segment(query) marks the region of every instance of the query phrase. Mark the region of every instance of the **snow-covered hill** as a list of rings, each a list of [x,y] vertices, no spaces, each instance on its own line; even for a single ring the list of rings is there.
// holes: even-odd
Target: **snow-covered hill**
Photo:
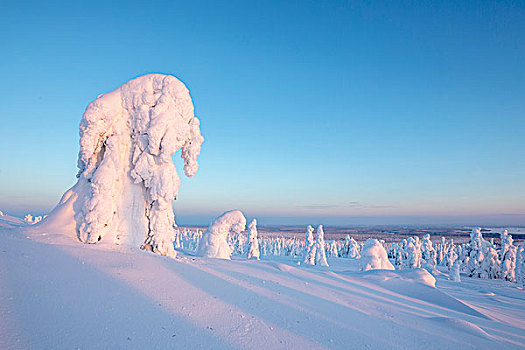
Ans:
[[[0,349],[143,349],[147,348],[214,349],[228,348],[307,349],[325,348],[348,349],[372,348],[376,349],[521,348],[525,346],[525,293],[514,284],[502,281],[465,278],[459,284],[447,280],[447,276],[439,274],[435,279],[423,269],[396,271],[377,270],[359,273],[354,259],[328,258],[330,267],[298,265],[298,259],[286,257],[264,258],[260,261],[235,258],[231,261],[197,257],[188,252],[180,252],[175,260],[132,248],[107,244],[85,245],[68,236],[39,231],[37,227],[27,228],[0,228]]]

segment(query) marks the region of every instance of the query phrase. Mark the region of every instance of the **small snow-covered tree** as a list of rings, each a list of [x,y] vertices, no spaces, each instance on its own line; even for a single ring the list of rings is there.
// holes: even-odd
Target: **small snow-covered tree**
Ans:
[[[481,263],[479,276],[482,278],[489,279],[493,279],[500,278],[500,263],[497,252],[488,241],[483,241],[483,259]]]
[[[338,246],[337,248],[337,243],[335,240],[331,240],[329,244],[329,256],[336,257],[340,256],[339,255]]]
[[[354,237],[350,238],[348,246],[348,257],[353,259],[357,259],[360,258],[360,246],[354,238],[352,238]]]
[[[421,268],[421,251],[419,245],[419,240],[417,236],[407,238],[407,244],[405,250],[405,261],[403,265],[409,268]]]
[[[232,249],[228,243],[227,239],[229,232],[238,233],[245,229],[246,219],[240,210],[233,210],[224,213],[212,221],[210,225],[203,235],[197,252],[197,256],[225,259],[231,259]]]
[[[24,222],[28,223],[29,224],[33,224],[33,216],[30,214],[26,214],[24,218]]]
[[[452,269],[453,265],[456,260],[459,260],[460,262],[459,264],[461,264],[459,253],[458,252],[459,246],[456,246],[451,243],[445,258],[446,262],[446,266],[447,266],[449,271]]]
[[[481,232],[481,228],[478,227],[473,229],[470,235],[469,248],[467,267],[467,272],[470,277],[480,277],[482,273],[482,268],[481,264],[484,258],[483,251],[483,238]]]
[[[516,281],[520,284],[525,288],[525,241],[523,241],[517,250],[516,267]]]
[[[394,264],[397,270],[404,268],[403,267],[403,249],[396,243],[395,242],[392,246],[392,257],[394,260]]]
[[[395,269],[388,259],[387,253],[382,244],[376,239],[368,238],[361,252],[361,256],[358,261],[358,266],[361,271],[366,271],[376,269],[396,270]]]
[[[501,248],[500,252],[501,266],[501,270],[502,278],[509,281],[515,281],[516,255],[517,251],[515,246],[513,244],[513,239],[506,229],[501,234]]]
[[[455,282],[459,282],[461,281],[460,274],[460,262],[459,260],[455,260],[451,268],[450,278]]]
[[[325,245],[324,236],[323,226],[319,225],[317,229],[317,234],[315,246],[315,263],[316,265],[325,266],[329,266],[326,259]]]
[[[425,268],[430,272],[431,272],[435,269],[437,264],[436,259],[436,253],[435,251],[429,234],[425,234],[421,243],[422,251],[422,258],[425,262]]]
[[[240,255],[244,255],[245,251],[246,239],[247,241],[246,235],[241,232],[235,236],[235,253],[239,254]]]
[[[259,244],[258,241],[257,223],[256,219],[253,219],[248,227],[249,233],[248,240],[249,248],[248,246],[247,258],[250,259],[255,259],[259,260],[260,258]]]
[[[314,229],[311,225],[308,225],[305,234],[305,240],[304,259],[304,263],[307,264],[311,265],[315,265],[315,243],[313,235]]]

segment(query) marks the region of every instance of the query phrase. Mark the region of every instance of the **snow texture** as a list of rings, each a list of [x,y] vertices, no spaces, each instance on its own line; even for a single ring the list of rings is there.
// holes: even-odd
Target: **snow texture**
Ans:
[[[174,256],[174,215],[171,201],[177,198],[180,181],[171,156],[180,150],[186,176],[193,177],[198,169],[197,157],[204,139],[200,134],[199,121],[194,115],[194,107],[188,90],[182,82],[170,75],[151,74],[136,78],[108,93],[101,95],[88,105],[80,123],[80,150],[78,160],[78,182],[65,194],[54,212],[42,223],[43,227],[53,228],[60,224],[66,231],[71,229],[70,224],[65,222],[65,216],[72,216],[77,237],[84,243],[95,243],[103,239],[119,244],[138,246],[163,255]]]
[[[233,210],[224,213],[212,221],[210,225],[203,235],[199,247],[197,251],[197,255],[203,257],[226,259],[231,259],[232,250],[227,240],[229,232],[237,234],[245,230],[246,220],[241,211],[237,210]]]

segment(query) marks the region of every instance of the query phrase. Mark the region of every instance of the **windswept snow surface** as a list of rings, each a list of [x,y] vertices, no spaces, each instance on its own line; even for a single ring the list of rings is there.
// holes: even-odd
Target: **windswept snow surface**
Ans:
[[[515,283],[464,277],[458,284],[437,271],[435,278],[423,269],[394,271],[380,270],[358,272],[356,259],[328,257],[330,267],[303,265],[298,258],[274,257],[257,261],[235,256],[230,260],[196,257],[188,251],[179,251],[176,260],[141,251],[137,248],[104,242],[96,245],[83,245],[72,237],[33,227],[0,228],[0,349],[7,349],[252,349],[363,349],[516,349],[525,347],[525,296]]]

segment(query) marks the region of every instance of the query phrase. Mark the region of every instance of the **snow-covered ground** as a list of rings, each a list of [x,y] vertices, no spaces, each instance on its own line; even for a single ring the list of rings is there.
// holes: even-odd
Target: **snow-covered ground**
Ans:
[[[462,277],[462,283],[449,282],[447,274],[436,273],[435,279],[423,269],[395,271],[377,270],[358,273],[356,259],[327,257],[330,267],[299,264],[300,258],[263,256],[260,261],[234,257],[230,260],[197,257],[188,251],[179,251],[175,260],[130,247],[118,246],[104,242],[87,246],[69,236],[40,231],[36,228],[0,227],[0,349],[147,349],[153,348],[206,349],[236,348],[299,349],[333,348],[340,349],[428,349],[525,348],[525,293],[517,284],[504,281]]]

